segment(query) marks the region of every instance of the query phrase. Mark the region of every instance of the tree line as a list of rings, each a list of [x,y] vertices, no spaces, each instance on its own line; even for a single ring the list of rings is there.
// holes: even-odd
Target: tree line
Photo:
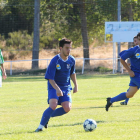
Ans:
[[[76,47],[83,45],[85,41],[83,38],[87,31],[87,36],[88,44],[85,45],[90,45],[93,41],[98,40],[101,45],[104,41],[104,27],[105,21],[117,21],[117,0],[40,0],[40,40],[39,45],[40,49],[55,48],[58,46],[58,42],[60,38],[67,37],[73,41],[73,46]],[[34,11],[34,0],[0,0],[0,41],[6,41],[5,45],[0,45],[1,49],[4,46],[4,49],[8,48],[10,49],[12,48],[16,50],[31,50],[33,45]],[[140,21],[140,11],[139,9],[140,5],[140,0],[121,0],[121,21]],[[85,54],[87,54],[86,50],[89,48],[84,48]]]

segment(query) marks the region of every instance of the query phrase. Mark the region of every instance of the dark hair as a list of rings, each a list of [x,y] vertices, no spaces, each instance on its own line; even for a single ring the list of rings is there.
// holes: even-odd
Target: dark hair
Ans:
[[[140,31],[137,35],[137,39],[139,35],[140,38]]]
[[[65,43],[66,44],[71,44],[72,41],[66,38],[64,38],[60,40],[59,43],[59,47],[63,47]]]
[[[137,38],[137,36],[134,36],[133,39]]]

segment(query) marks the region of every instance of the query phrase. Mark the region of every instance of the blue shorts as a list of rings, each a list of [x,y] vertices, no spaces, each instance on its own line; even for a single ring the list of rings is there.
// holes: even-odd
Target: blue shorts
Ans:
[[[135,75],[134,77],[130,77],[130,81],[129,86],[134,86],[135,87],[136,85],[139,90],[140,86],[140,76]]]
[[[72,102],[71,95],[71,90],[62,90],[63,94],[63,96],[58,96],[60,97],[57,96],[56,91],[55,89],[48,89],[48,103],[49,105],[49,100],[52,99],[57,99],[58,101],[58,105],[61,105],[61,103],[67,101]]]

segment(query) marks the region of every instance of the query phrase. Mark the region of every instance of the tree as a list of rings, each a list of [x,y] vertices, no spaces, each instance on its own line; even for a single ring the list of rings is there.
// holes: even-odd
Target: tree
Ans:
[[[122,9],[122,19],[125,21],[135,21],[134,16],[134,14],[138,14],[138,11],[136,10],[138,6],[137,0],[133,0],[125,1],[123,0],[122,7],[123,11]],[[133,42],[128,42],[128,48],[132,47],[133,46]]]
[[[40,21],[39,23],[40,19],[40,0],[35,0],[34,3],[34,33],[33,44],[32,59],[32,60],[37,59],[39,59],[39,25]],[[38,60],[36,61],[32,61],[32,69],[38,68]]]
[[[5,1],[3,5],[0,5],[0,34],[1,34],[5,35],[6,39],[8,37],[8,33],[20,30],[27,30],[30,35],[33,31],[33,12],[34,14],[33,5],[33,0],[27,1],[29,0],[21,0],[23,1],[17,0],[10,0],[6,2],[6,0]]]
[[[79,4],[78,2],[80,11],[81,26],[81,30],[83,41],[83,50],[84,58],[89,58],[89,47],[88,38],[87,23],[86,17],[85,4],[85,0],[78,0]],[[89,59],[86,59],[85,61],[85,65],[88,65],[86,66],[90,65],[90,63]]]

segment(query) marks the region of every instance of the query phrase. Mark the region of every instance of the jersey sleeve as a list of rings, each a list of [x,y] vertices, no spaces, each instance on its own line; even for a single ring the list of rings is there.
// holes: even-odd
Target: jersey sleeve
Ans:
[[[75,73],[75,60],[74,63],[71,69],[70,74],[71,75]]]
[[[0,51],[0,64],[3,64],[4,62],[3,56],[1,50]]]
[[[56,71],[56,63],[55,59],[52,59],[46,71],[45,75],[45,79],[49,79],[54,80],[55,75]]]
[[[132,57],[135,51],[135,48],[131,48],[127,50],[121,55],[121,59],[126,60],[128,58]]]
[[[123,50],[123,51],[119,53],[120,58],[126,51],[127,50]]]

